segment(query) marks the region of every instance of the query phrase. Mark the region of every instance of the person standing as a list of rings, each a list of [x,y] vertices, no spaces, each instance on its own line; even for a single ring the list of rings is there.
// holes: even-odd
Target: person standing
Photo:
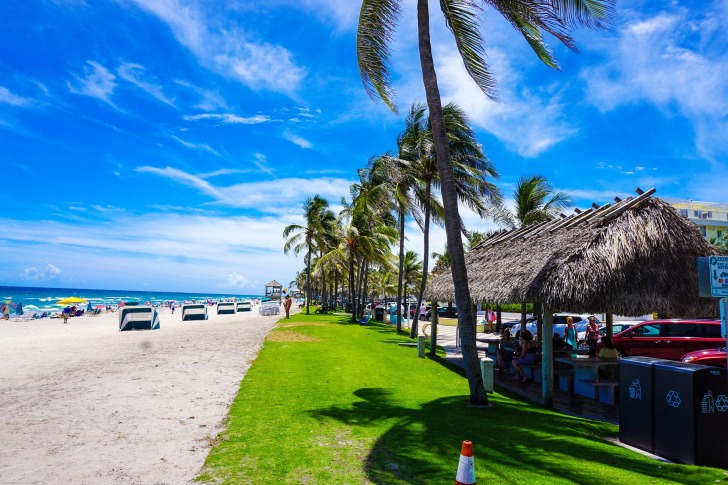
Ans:
[[[593,316],[588,316],[588,325],[586,331],[585,339],[587,344],[589,348],[589,357],[594,358],[598,355],[596,350],[599,337],[599,331],[596,322],[596,318]]]
[[[568,345],[570,349],[577,349],[578,345],[578,341],[576,328],[573,322],[573,317],[569,316],[566,318],[567,324],[564,333],[564,342]]]
[[[284,300],[285,318],[288,319],[290,318],[290,309],[292,305],[292,301],[289,295],[286,295],[285,299]]]

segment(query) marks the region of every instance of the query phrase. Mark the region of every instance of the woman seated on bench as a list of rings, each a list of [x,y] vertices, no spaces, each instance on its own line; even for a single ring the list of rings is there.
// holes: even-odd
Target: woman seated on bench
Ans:
[[[601,337],[602,347],[599,352],[598,357],[601,359],[618,359],[619,354],[613,343],[611,338],[607,336]],[[614,379],[617,368],[614,366],[599,366],[598,373],[600,379]]]
[[[530,332],[526,331],[521,333],[520,340],[521,351],[517,359],[513,358],[512,365],[517,378],[524,382],[524,383],[529,381],[521,366],[536,363],[536,349],[533,343],[533,338]]]
[[[499,374],[506,370],[504,369],[509,366],[513,358],[516,342],[511,338],[510,329],[504,328],[500,346],[497,351],[496,367],[495,372]],[[504,361],[507,361],[507,365],[504,366]]]

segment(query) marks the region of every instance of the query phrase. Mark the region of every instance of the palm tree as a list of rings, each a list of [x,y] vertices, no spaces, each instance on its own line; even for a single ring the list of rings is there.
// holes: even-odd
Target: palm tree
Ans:
[[[513,212],[501,207],[497,209],[494,219],[500,224],[510,229],[514,229],[528,225],[548,221],[557,217],[560,212],[572,205],[572,198],[564,192],[556,192],[546,178],[540,175],[535,175],[528,177],[521,177],[514,192],[515,210]]]
[[[443,112],[451,154],[451,161],[458,200],[482,216],[486,216],[488,207],[499,205],[501,200],[500,190],[488,180],[488,177],[498,178],[498,174],[493,165],[486,157],[462,109],[454,103],[450,103],[443,108]],[[433,142],[431,121],[426,114],[425,104],[417,103],[412,106],[406,121],[406,130],[400,137],[401,152],[412,162],[410,169],[419,182],[419,186],[415,186],[415,195],[420,206],[424,208],[424,224],[420,224],[424,234],[424,253],[422,277],[415,316],[409,338],[417,336],[419,313],[427,280],[429,257],[429,228],[431,219],[438,224],[442,220],[443,212],[441,204],[432,194],[433,189],[440,189],[439,174]],[[463,226],[461,231],[466,232]]]
[[[614,0],[464,0],[440,0],[440,6],[448,27],[455,37],[456,45],[470,76],[487,96],[494,97],[495,81],[484,58],[483,40],[480,34],[478,16],[483,4],[492,6],[521,33],[541,60],[551,67],[558,67],[543,39],[543,31],[552,35],[569,48],[576,50],[574,41],[567,33],[571,27],[579,24],[599,28],[608,19]],[[427,102],[430,114],[444,209],[446,234],[451,254],[453,280],[457,306],[462,309],[472,307],[463,250],[460,242],[460,217],[441,100],[433,59],[429,27],[429,0],[417,0],[418,47]],[[395,112],[389,70],[390,44],[403,0],[363,0],[360,13],[357,37],[357,55],[360,72],[365,88],[370,96],[380,98]],[[475,336],[475,326],[469,311],[461,311],[458,316],[466,371],[470,389],[470,399],[472,404],[487,404],[488,400],[481,379]]]
[[[515,210],[512,212],[502,207],[498,208],[494,217],[497,222],[510,228],[514,229],[551,220],[557,217],[560,212],[572,205],[571,197],[563,192],[555,192],[551,184],[543,176],[536,175],[529,177],[521,177],[514,192]],[[526,303],[521,302],[521,330],[526,329]]]
[[[310,300],[311,290],[310,285],[311,263],[312,252],[315,248],[315,242],[325,230],[322,224],[322,216],[328,208],[328,201],[317,195],[312,198],[307,198],[303,205],[305,225],[291,224],[285,227],[283,233],[283,237],[287,239],[284,245],[284,253],[287,254],[292,249],[296,255],[305,249],[306,251],[306,313],[310,315]]]
[[[423,267],[422,261],[418,261],[419,256],[415,251],[408,250],[405,255],[403,269],[404,293],[404,300],[408,303],[405,309],[408,315],[409,314],[408,288],[412,285],[416,285],[421,276]]]

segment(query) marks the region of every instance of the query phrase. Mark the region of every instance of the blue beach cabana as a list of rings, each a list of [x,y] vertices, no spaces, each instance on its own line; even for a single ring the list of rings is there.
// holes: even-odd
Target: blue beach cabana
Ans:
[[[159,316],[157,311],[154,307],[139,306],[135,307],[121,307],[118,312],[119,318],[119,331],[134,330],[155,330],[160,328]]]
[[[182,321],[195,320],[207,320],[208,318],[207,305],[203,304],[184,304],[181,309],[182,317]]]

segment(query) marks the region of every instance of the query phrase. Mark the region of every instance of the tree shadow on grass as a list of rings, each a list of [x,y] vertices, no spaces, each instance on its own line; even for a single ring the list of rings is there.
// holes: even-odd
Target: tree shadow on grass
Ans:
[[[453,483],[457,469],[461,442],[467,439],[474,442],[476,475],[480,482],[511,483],[534,483],[535,477],[540,481],[587,483],[614,470],[630,470],[639,481],[674,481],[682,483],[704,483],[725,478],[722,473],[697,467],[670,465],[653,461],[606,442],[597,436],[606,434],[605,424],[558,414],[531,403],[495,395],[492,399],[494,407],[478,408],[468,405],[467,396],[449,396],[424,403],[418,410],[397,403],[397,389],[361,388],[353,393],[357,400],[348,406],[334,406],[310,412],[314,417],[334,419],[348,425],[366,427],[384,421],[392,424],[375,442],[364,462],[368,479],[374,484],[412,484]]]

